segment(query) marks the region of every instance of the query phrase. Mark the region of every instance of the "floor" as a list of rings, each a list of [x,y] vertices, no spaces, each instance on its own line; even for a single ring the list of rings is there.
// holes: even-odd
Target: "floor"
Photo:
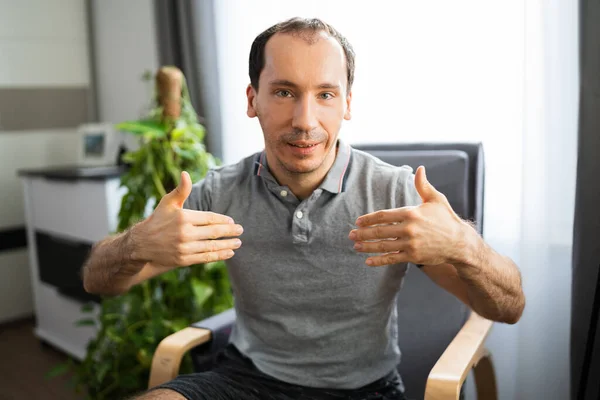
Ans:
[[[4,362],[0,363],[0,400],[51,400],[58,399],[63,400],[82,399],[83,395],[77,395],[68,386],[68,375],[50,379],[45,378],[45,374],[57,365],[65,361],[67,357],[58,351],[46,345],[42,345],[33,333],[34,325],[33,319],[27,319],[0,325],[0,359]]]

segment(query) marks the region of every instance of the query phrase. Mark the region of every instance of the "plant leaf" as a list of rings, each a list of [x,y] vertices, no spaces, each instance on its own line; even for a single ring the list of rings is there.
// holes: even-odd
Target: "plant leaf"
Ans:
[[[106,334],[109,339],[116,343],[121,343],[124,341],[124,337],[123,337],[116,332],[116,328],[113,326],[109,326],[107,330],[106,329]]]
[[[127,132],[135,134],[141,134],[152,133],[158,135],[162,134],[166,134],[167,129],[165,125],[159,122],[152,120],[142,120],[138,121],[126,121],[115,125],[115,128],[118,130]]]
[[[49,371],[45,374],[45,379],[49,379],[63,375],[69,372],[71,366],[69,362],[65,362],[55,366]]]
[[[100,364],[96,373],[98,382],[102,382],[104,378],[110,369],[111,366],[109,362],[104,362]]]
[[[147,350],[143,348],[142,348],[137,351],[136,356],[137,361],[142,365],[148,367],[150,366],[152,361],[152,357],[149,355]]]
[[[81,319],[77,321],[76,321],[75,325],[78,326],[94,326],[96,325],[96,321],[94,319],[88,318],[84,318],[86,319]]]
[[[86,357],[79,363],[71,362],[72,375],[77,388],[84,392],[84,398],[101,400],[132,397],[147,387],[152,355],[161,340],[174,331],[178,331],[198,320],[229,308],[234,304],[225,264],[221,262],[189,268],[181,268],[155,277],[133,287],[123,295],[103,298],[101,304],[92,308],[99,312],[95,324],[98,333],[87,345]],[[179,182],[181,170],[188,171],[194,182],[202,179],[210,169],[222,163],[208,152],[203,142],[205,131],[192,105],[184,77],[181,91],[182,111],[178,119],[163,120],[163,106],[154,103],[157,97],[155,92],[148,103],[152,107],[143,119],[116,124],[116,129],[134,134],[139,148],[126,153],[122,159],[130,166],[121,176],[120,185],[125,194],[121,200],[116,231],[121,232],[147,217],[167,191],[171,190]],[[188,353],[181,364],[180,373],[192,373],[192,362]],[[87,314],[79,325],[92,326],[95,314]]]
[[[202,306],[208,299],[213,294],[214,290],[212,287],[196,278],[192,278],[191,283],[195,299],[198,306]]]

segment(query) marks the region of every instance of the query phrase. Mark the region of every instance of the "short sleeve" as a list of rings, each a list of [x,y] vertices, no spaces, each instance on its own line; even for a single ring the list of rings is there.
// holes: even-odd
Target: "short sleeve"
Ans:
[[[415,187],[415,175],[411,167],[405,166],[399,168],[398,184],[397,186],[398,190],[397,197],[397,207],[417,206],[421,204],[422,200]]]
[[[211,211],[212,205],[212,198],[214,182],[214,175],[213,171],[209,171],[203,179],[193,184],[191,193],[184,203],[183,208],[199,211]]]

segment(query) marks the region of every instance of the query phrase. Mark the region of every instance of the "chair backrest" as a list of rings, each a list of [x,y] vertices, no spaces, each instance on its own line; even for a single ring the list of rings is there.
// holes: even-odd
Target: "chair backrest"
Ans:
[[[402,359],[399,369],[405,384],[408,398],[424,399],[425,385],[429,372],[443,352],[464,324],[468,316],[468,309],[456,298],[437,286],[425,274],[413,268],[407,275],[398,297],[399,345],[402,352]],[[396,144],[352,146],[374,155],[384,161],[394,165],[408,165],[416,169],[420,164],[426,167],[428,180],[439,190],[445,194],[453,208],[462,218],[473,221],[481,234],[483,226],[483,197],[484,175],[483,148],[480,143],[446,143],[442,144]],[[220,315],[192,325],[213,331],[213,341],[192,350],[192,357],[196,371],[203,371],[211,368],[216,352],[226,344],[235,316],[234,310],[230,310]]]
[[[435,363],[466,321],[469,311],[465,305],[435,284],[424,274],[413,267],[406,277],[398,297],[399,346],[402,352],[402,358],[399,370],[405,384],[408,398],[423,398],[428,375]],[[425,166],[428,179],[438,190],[445,194],[453,208],[462,218],[473,221],[481,234],[483,227],[483,204],[484,170],[483,149],[481,143],[404,143],[406,144],[357,145],[352,147],[365,151],[392,165],[409,165],[415,170],[420,165]]]

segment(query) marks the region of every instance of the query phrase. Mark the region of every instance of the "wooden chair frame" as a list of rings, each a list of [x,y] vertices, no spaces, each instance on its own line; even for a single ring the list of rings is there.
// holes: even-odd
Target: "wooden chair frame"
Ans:
[[[494,369],[490,354],[485,347],[485,341],[491,329],[493,322],[483,318],[472,311],[470,317],[440,357],[429,374],[426,386],[425,400],[442,400],[459,399],[461,388],[469,372],[473,369],[478,399],[483,400],[497,400],[497,390]],[[211,340],[211,330],[189,327],[167,337],[161,341],[153,357],[149,382],[149,389],[173,379],[178,375],[181,361],[186,352],[195,347]]]

